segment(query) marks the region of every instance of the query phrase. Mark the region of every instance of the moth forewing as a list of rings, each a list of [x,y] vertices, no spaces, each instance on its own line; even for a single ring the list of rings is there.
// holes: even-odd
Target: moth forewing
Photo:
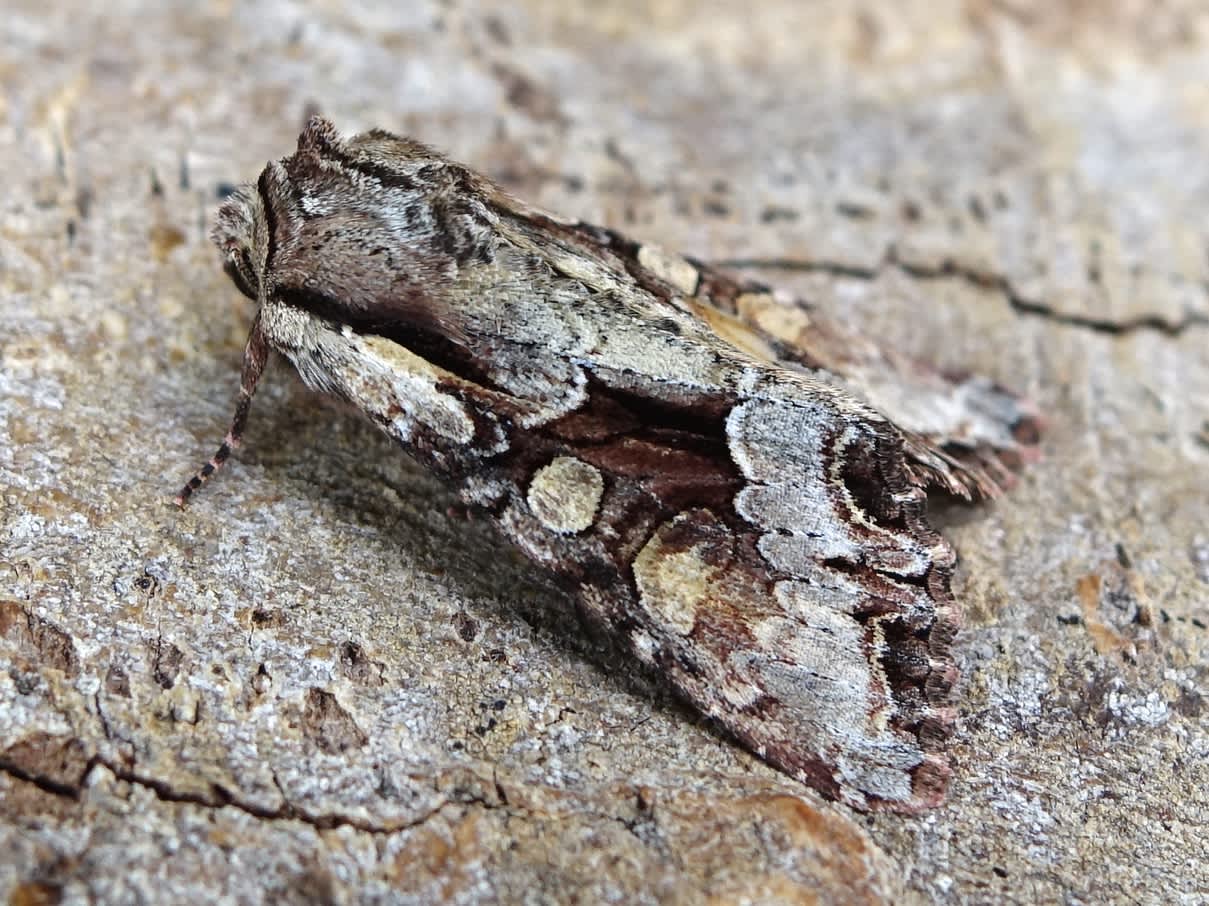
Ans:
[[[517,202],[480,176],[420,144],[377,131],[345,139],[318,117],[307,125],[295,154],[274,164],[220,210],[214,237],[235,280],[262,302],[246,350],[238,405],[224,446],[180,494],[182,503],[237,445],[269,347],[283,353],[309,385],[348,399],[419,461],[458,487],[467,502],[485,509],[511,542],[569,587],[584,614],[761,758],[835,799],[860,809],[915,810],[941,802],[949,770],[942,748],[953,721],[948,698],[957,674],[948,650],[958,619],[949,586],[953,552],[925,521],[920,475],[905,459],[901,432],[864,400],[852,376],[827,371],[806,351],[794,357],[788,333],[768,330],[770,313],[748,298],[765,291],[599,227],[556,219]]]

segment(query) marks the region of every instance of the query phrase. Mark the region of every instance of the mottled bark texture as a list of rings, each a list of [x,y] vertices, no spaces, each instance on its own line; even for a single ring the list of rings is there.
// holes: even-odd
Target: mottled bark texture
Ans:
[[[746,11],[691,3],[458,5],[232,4],[7,4],[0,109],[0,282],[0,894],[17,903],[83,900],[179,902],[729,902],[1193,902],[1209,893],[1202,838],[1209,819],[1206,649],[1209,589],[1209,297],[1204,213],[1209,204],[1209,31],[1198,6],[1049,4],[799,4],[781,0]],[[214,485],[182,515],[170,498],[226,425],[252,306],[227,281],[205,232],[220,196],[290,148],[311,104],[349,129],[383,126],[439,146],[529,200],[793,290],[855,334],[1025,392],[1047,416],[1043,455],[1004,499],[971,509],[933,500],[932,516],[960,554],[954,583],[966,615],[952,650],[963,672],[948,804],[923,816],[857,818],[724,740],[601,640],[486,525],[451,515],[456,499],[359,418],[304,390],[285,368],[269,369],[243,446]]]

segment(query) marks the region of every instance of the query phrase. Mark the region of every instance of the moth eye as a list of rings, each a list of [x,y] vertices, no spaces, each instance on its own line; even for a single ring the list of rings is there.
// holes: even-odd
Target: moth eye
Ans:
[[[224,271],[244,295],[255,301],[257,296],[254,286],[255,281],[254,272],[248,251],[245,249],[241,251],[239,260],[228,258],[223,265]]]

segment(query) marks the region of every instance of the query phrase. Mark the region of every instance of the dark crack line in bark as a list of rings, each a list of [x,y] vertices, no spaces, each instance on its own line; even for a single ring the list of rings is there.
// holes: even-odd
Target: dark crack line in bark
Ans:
[[[449,803],[446,799],[416,818],[405,822],[385,824],[376,824],[366,820],[336,813],[313,813],[295,805],[282,793],[283,804],[275,808],[264,807],[241,799],[220,784],[210,783],[211,798],[200,793],[176,790],[168,783],[113,764],[99,757],[97,762],[110,770],[119,779],[148,789],[163,802],[197,805],[206,808],[220,809],[229,806],[260,820],[273,821],[298,821],[312,826],[319,830],[328,830],[346,826],[362,832],[374,834],[390,834],[416,827],[432,818]]]
[[[313,813],[290,802],[274,773],[273,780],[282,796],[283,805],[272,809],[240,799],[221,785],[211,784],[211,796],[174,789],[169,783],[121,766],[99,755],[94,755],[88,761],[78,780],[66,782],[32,772],[0,758],[0,773],[30,784],[47,793],[77,802],[81,800],[92,772],[99,767],[105,767],[119,780],[150,790],[161,802],[194,805],[210,809],[232,808],[263,821],[295,821],[313,826],[319,830],[328,830],[346,826],[358,831],[378,835],[389,835],[413,829],[426,823],[451,804],[476,805],[486,809],[500,807],[484,798],[474,796],[444,799],[415,818],[404,821],[380,824],[338,813]]]
[[[93,702],[102,731],[106,740],[115,741],[115,736],[102,706],[101,693],[98,691],[93,694]],[[124,739],[116,740],[126,744],[128,741]]]
[[[100,755],[92,755],[75,782],[68,782],[31,772],[4,759],[0,759],[0,773],[21,782],[28,783],[49,794],[77,802],[83,799],[92,773],[99,767],[109,770],[116,779],[148,790],[160,801],[172,804],[191,805],[217,810],[229,807],[262,821],[294,821],[309,825],[321,831],[345,827],[373,835],[390,835],[414,829],[427,823],[450,805],[475,806],[488,811],[501,808],[526,814],[529,810],[512,805],[502,784],[496,779],[492,781],[500,801],[494,802],[486,797],[468,793],[447,797],[415,818],[399,822],[380,824],[338,813],[312,813],[289,802],[276,772],[271,775],[284,804],[273,809],[240,799],[221,785],[211,783],[211,795],[174,789],[169,783],[121,766]],[[650,815],[631,818],[606,812],[596,812],[598,818],[618,823],[644,847],[654,846],[662,850],[669,846],[652,811]],[[638,828],[645,820],[654,825],[658,839],[654,843],[639,832]],[[680,855],[672,853],[678,864]]]
[[[1043,304],[1016,297],[1005,284],[1003,290],[1013,308],[1020,313],[1037,316],[1057,323],[1086,329],[1112,336],[1122,336],[1145,330],[1156,331],[1174,339],[1196,326],[1209,326],[1209,316],[1189,312],[1180,321],[1170,322],[1156,315],[1146,315],[1123,321],[1113,321],[1066,313],[1057,312]]]
[[[47,793],[79,802],[83,785],[83,779],[91,769],[91,764],[86,770],[80,782],[74,784],[62,782],[45,776],[32,773],[4,759],[0,759],[0,773],[13,778],[18,781],[30,784]]]
[[[713,266],[732,270],[759,269],[783,270],[804,273],[818,273],[864,280],[873,280],[877,278],[886,262],[880,262],[874,267],[846,264],[826,259],[812,260],[771,257],[769,258],[746,258],[700,259]]]
[[[799,259],[771,258],[733,258],[713,262],[718,266],[738,270],[760,268],[806,273],[816,273],[871,281],[877,279],[886,268],[891,267],[919,280],[958,279],[975,286],[1000,291],[1014,311],[1065,325],[1084,329],[1111,336],[1124,336],[1138,331],[1151,330],[1174,338],[1195,327],[1209,326],[1209,315],[1191,312],[1178,321],[1172,322],[1157,315],[1144,315],[1122,321],[1118,321],[1057,311],[1043,302],[1027,299],[1018,293],[1007,278],[946,262],[937,268],[902,262],[892,247],[883,260],[871,268],[825,260],[814,261]]]

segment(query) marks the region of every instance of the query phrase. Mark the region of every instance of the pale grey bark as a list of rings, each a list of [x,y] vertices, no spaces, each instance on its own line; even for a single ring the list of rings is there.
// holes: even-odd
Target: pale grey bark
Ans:
[[[1206,649],[1209,638],[1209,299],[1204,215],[1209,203],[1209,43],[1202,15],[1167,2],[1109,16],[1094,6],[777,3],[737,12],[728,4],[502,5],[209,4],[6,4],[0,111],[0,665],[0,890],[10,901],[327,902],[763,902],[1194,902],[1209,895],[1203,847],[1209,816]],[[826,804],[713,733],[579,627],[564,603],[482,525],[446,516],[451,498],[356,417],[304,391],[282,366],[271,366],[243,451],[182,515],[169,499],[226,429],[250,309],[222,274],[204,232],[219,191],[289,151],[309,103],[349,130],[377,125],[408,132],[484,170],[527,199],[707,258],[727,259],[809,296],[853,325],[952,368],[978,370],[1030,395],[1049,417],[1045,456],[1000,503],[937,513],[959,554],[966,627],[956,646],[965,674],[950,805],[922,818],[860,817]]]

